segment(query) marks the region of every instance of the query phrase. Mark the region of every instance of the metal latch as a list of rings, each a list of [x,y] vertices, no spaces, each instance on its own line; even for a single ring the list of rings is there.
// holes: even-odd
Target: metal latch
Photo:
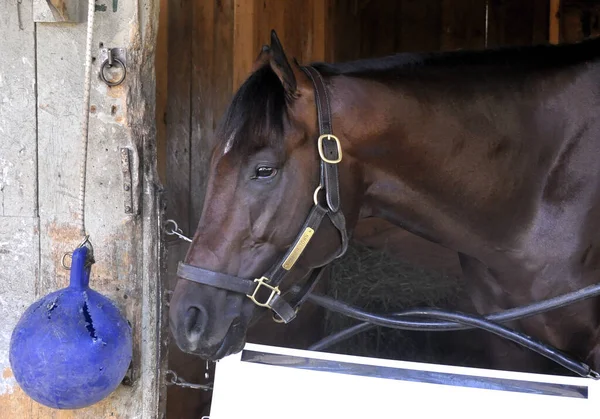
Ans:
[[[121,161],[121,165],[123,177],[124,208],[125,214],[133,214],[134,210],[133,205],[133,189],[131,172],[130,151],[128,147],[122,147],[120,150]]]

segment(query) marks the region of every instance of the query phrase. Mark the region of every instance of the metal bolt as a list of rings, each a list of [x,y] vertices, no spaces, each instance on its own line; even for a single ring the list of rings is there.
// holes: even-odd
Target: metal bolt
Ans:
[[[124,184],[124,189],[125,191],[129,191],[130,189],[130,187],[127,183],[125,186]]]

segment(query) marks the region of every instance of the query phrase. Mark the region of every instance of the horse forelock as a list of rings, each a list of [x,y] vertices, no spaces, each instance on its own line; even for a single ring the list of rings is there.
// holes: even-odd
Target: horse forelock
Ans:
[[[282,83],[269,65],[264,65],[251,74],[235,94],[221,121],[216,133],[218,144],[225,154],[237,153],[243,156],[265,147],[271,147],[278,151],[284,151],[283,137],[284,127],[284,120],[287,115],[286,97]]]

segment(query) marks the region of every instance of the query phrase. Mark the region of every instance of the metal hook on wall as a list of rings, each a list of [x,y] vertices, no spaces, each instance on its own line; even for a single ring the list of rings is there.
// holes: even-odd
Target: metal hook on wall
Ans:
[[[103,48],[99,57],[101,62],[99,73],[100,79],[109,86],[118,86],[125,80],[127,72],[126,65],[126,52],[124,48]]]

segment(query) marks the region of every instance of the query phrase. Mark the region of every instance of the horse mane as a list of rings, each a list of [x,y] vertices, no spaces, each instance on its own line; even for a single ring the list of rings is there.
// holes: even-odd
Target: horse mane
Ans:
[[[559,69],[588,61],[600,59],[600,37],[585,40],[577,43],[556,45],[546,44],[516,47],[512,46],[478,50],[462,50],[419,53],[401,53],[379,58],[363,59],[332,64],[320,62],[310,64],[325,76],[344,75],[354,77],[377,78],[389,76],[407,75],[418,72],[435,72],[456,70],[473,72],[474,71],[527,71]]]
[[[600,59],[600,37],[573,44],[545,45],[518,47],[505,47],[481,50],[465,50],[423,53],[401,53],[380,58],[364,59],[333,64],[320,62],[310,64],[326,77],[340,75],[376,79],[399,80],[406,76],[436,73],[441,76],[450,72],[471,74],[478,71],[509,76],[515,72],[558,69],[590,61]],[[265,64],[250,75],[235,94],[217,130],[217,138],[226,143],[224,146],[227,151],[236,150],[245,155],[252,151],[265,147],[271,147],[278,153],[283,152],[283,141],[284,121],[287,115],[286,96],[281,81],[269,65]]]
[[[224,146],[226,151],[236,151],[245,156],[252,151],[267,147],[273,147],[276,152],[283,152],[283,144],[281,140],[284,130],[284,120],[287,115],[286,97],[282,82],[267,63],[259,68],[250,75],[235,94],[218,127],[216,136],[221,142],[225,142]]]

